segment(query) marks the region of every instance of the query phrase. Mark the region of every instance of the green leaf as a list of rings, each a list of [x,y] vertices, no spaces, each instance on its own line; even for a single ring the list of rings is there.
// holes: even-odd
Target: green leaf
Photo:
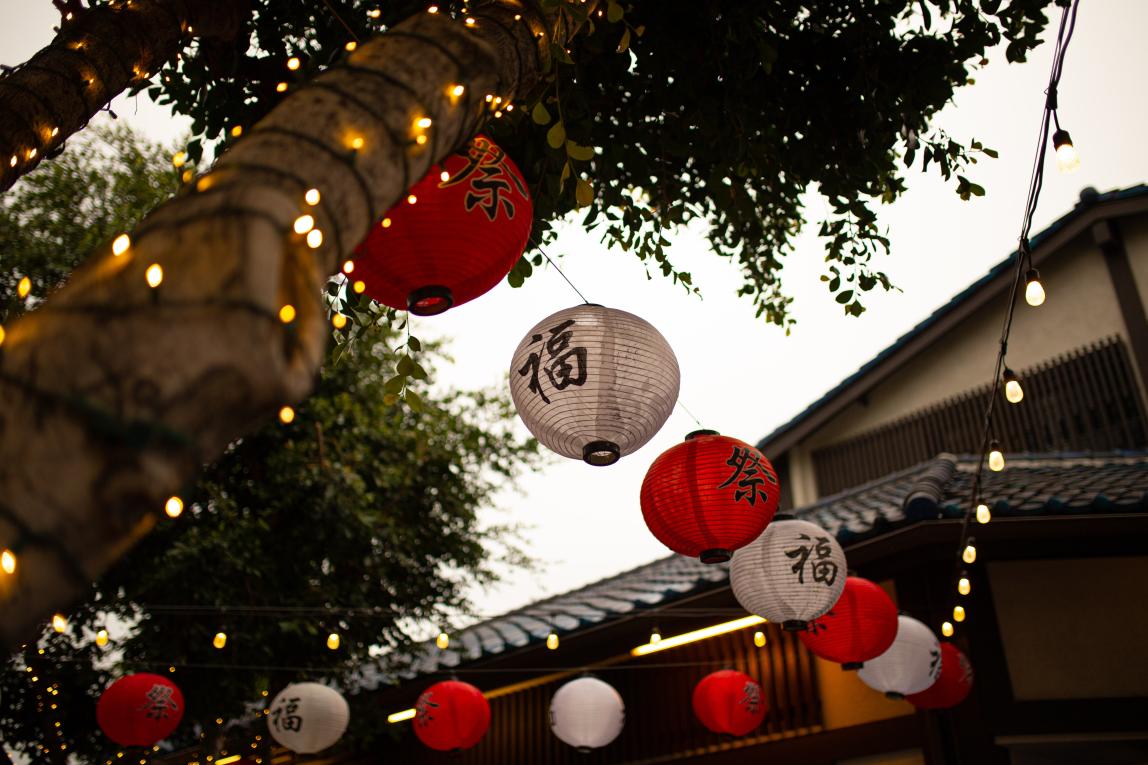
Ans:
[[[409,336],[407,343],[408,347],[413,351],[417,352],[421,351],[422,347],[420,342],[417,337]]]
[[[607,7],[607,19],[611,22],[615,23],[621,20],[624,15],[624,11],[621,5],[614,0],[609,0]]]
[[[408,389],[405,394],[405,400],[410,409],[415,412],[423,412],[424,407],[422,399],[413,391]]]
[[[541,100],[534,106],[531,112],[531,116],[534,122],[541,125],[548,124],[551,120],[551,115]]]
[[[402,390],[405,385],[407,377],[403,375],[397,375],[387,380],[384,385],[384,392],[397,394]]]
[[[593,200],[593,189],[590,183],[584,179],[579,178],[577,182],[575,193],[576,201],[579,208],[589,206]]]
[[[399,375],[410,376],[413,369],[413,360],[407,355],[405,355],[400,358],[396,368]]]
[[[848,303],[853,297],[854,291],[852,290],[847,290],[838,294],[835,299],[837,303],[842,304]]]
[[[419,363],[412,360],[411,364],[412,366],[410,376],[417,380],[425,380],[429,377],[425,370]]]
[[[588,161],[593,159],[595,153],[593,147],[582,146],[571,140],[566,140],[566,146],[567,154],[573,159],[581,161]]]
[[[562,148],[566,140],[566,131],[563,123],[560,119],[547,131],[547,141],[550,147],[556,149]]]
[[[617,53],[623,53],[628,49],[630,42],[631,34],[629,28],[625,28],[617,49]]]

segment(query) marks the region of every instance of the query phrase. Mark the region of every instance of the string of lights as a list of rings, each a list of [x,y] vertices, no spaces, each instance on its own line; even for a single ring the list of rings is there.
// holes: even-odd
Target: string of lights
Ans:
[[[1020,232],[1014,276],[1008,291],[1008,300],[999,338],[992,383],[987,395],[982,423],[981,446],[967,506],[961,522],[956,560],[955,586],[958,598],[952,609],[951,620],[945,619],[940,626],[944,637],[951,637],[955,631],[954,623],[963,622],[969,615],[963,599],[971,594],[972,584],[968,568],[977,561],[976,539],[972,532],[972,524],[985,525],[991,521],[991,509],[983,501],[983,477],[986,464],[990,471],[999,472],[1006,468],[1003,447],[993,434],[993,421],[998,396],[1002,391],[1009,404],[1020,404],[1024,397],[1020,379],[1006,364],[1008,345],[1020,288],[1024,284],[1025,301],[1029,306],[1038,307],[1045,302],[1046,294],[1038,272],[1033,266],[1029,236],[1043,186],[1045,163],[1051,124],[1057,127],[1051,142],[1057,154],[1061,172],[1075,170],[1075,163],[1064,161],[1064,157],[1075,157],[1075,150],[1066,130],[1061,129],[1058,116],[1058,87],[1063,72],[1064,60],[1075,26],[1079,0],[1075,0],[1063,9],[1053,54],[1053,58]]]

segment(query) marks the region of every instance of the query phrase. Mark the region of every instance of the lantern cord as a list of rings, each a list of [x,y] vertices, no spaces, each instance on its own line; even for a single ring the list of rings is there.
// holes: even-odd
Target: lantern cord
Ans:
[[[699,428],[705,428],[700,421],[690,410],[683,402],[679,397],[676,403],[695,423]]]
[[[590,304],[590,302],[573,283],[558,266],[554,260],[550,257],[542,247],[540,243],[535,243],[535,246],[548,262],[562,277],[578,296],[582,299],[585,304]]]

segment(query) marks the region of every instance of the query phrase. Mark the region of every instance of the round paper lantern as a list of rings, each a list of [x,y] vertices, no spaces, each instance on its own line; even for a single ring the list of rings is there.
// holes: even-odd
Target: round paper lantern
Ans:
[[[709,563],[728,562],[733,551],[751,542],[760,535],[775,513],[780,497],[779,483],[772,465],[757,449],[741,441],[706,430],[690,433],[682,443],[672,447],[657,458],[648,470],[641,488],[640,499],[645,522],[655,537],[674,552]]]
[[[857,577],[847,577],[841,596],[827,613],[811,621],[807,630],[800,633],[800,640],[811,653],[821,658],[842,664],[845,669],[859,669],[864,662],[881,654],[889,648],[897,634],[898,616],[895,604],[882,588],[868,580]]]
[[[624,704],[622,698],[612,686],[594,677],[582,677],[566,683],[555,693],[550,706],[550,717],[551,729],[559,739],[583,752],[608,745],[621,733],[624,722]]]
[[[936,681],[941,668],[940,645],[934,633],[924,624],[910,616],[900,615],[898,619],[898,629],[894,641],[884,653],[865,662],[858,675],[867,685],[891,698],[897,699],[926,690]]]
[[[511,395],[522,421],[541,443],[557,453],[595,465],[609,465],[640,448],[661,428],[676,404],[680,379],[677,359],[663,336],[651,324],[625,311],[587,304],[556,312],[533,327],[515,351],[510,372]]]
[[[695,686],[692,699],[693,708],[697,717],[706,728],[716,733],[740,736],[748,734],[759,726],[765,718],[768,707],[759,684],[746,674],[731,670],[721,670],[708,675]]]
[[[918,708],[929,709],[945,709],[953,707],[960,703],[968,696],[973,684],[973,672],[971,664],[966,656],[951,643],[941,643],[941,666],[940,673],[933,685],[918,693],[906,695],[905,699]]]
[[[465,682],[449,680],[434,684],[422,693],[417,702],[414,729],[417,736],[427,746],[440,752],[470,748],[480,741],[489,728],[491,715],[489,704],[478,688]]]
[[[269,708],[268,725],[270,734],[277,743],[297,753],[314,753],[330,747],[340,739],[349,724],[349,707],[342,695],[333,688],[314,682],[289,684],[275,696]]]
[[[493,288],[508,274],[525,249],[534,219],[531,200],[521,173],[504,151],[483,135],[473,138],[465,154],[451,155],[410,189],[402,202],[391,208],[356,249],[350,278],[364,282],[366,294],[384,304],[420,315],[433,315],[476,298]]]
[[[184,700],[178,687],[165,677],[146,673],[137,673],[120,678],[107,687],[97,703],[97,722],[107,737],[122,747],[134,746],[150,747],[167,737],[176,729],[184,713]]]
[[[846,563],[843,551],[833,536],[815,524],[779,515],[765,529],[757,539],[733,553],[730,575],[732,588],[736,599],[747,610],[780,625],[787,630],[804,630],[809,621],[827,612],[837,601],[845,585]]]

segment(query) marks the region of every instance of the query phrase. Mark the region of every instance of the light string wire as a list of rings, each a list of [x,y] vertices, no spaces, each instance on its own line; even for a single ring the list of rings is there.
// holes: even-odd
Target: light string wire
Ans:
[[[1073,0],[1072,6],[1063,8],[1038,136],[1038,144],[1032,167],[1016,257],[1016,268],[1010,288],[995,361],[992,381],[985,404],[980,451],[970,494],[970,501],[962,518],[956,560],[955,582],[961,577],[966,565],[963,557],[965,549],[974,541],[969,532],[972,518],[981,500],[985,462],[993,437],[993,418],[1005,368],[1005,360],[1020,286],[1032,266],[1029,236],[1042,189],[1051,121],[1056,121],[1057,91],[1063,68],[1065,55],[1075,27],[1079,0]]]

